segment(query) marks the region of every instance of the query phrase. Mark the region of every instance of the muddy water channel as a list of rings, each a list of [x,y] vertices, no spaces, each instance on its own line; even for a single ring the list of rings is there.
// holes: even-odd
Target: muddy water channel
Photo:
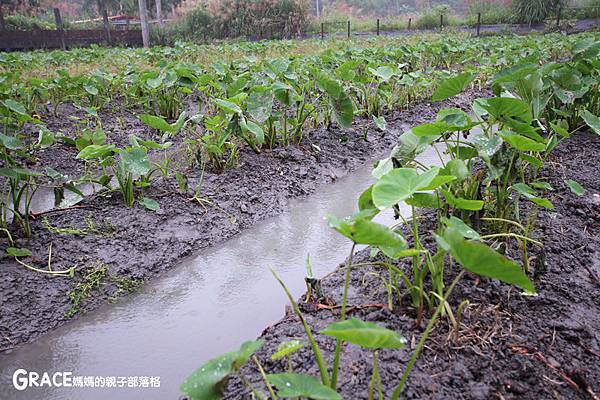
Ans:
[[[310,197],[290,202],[289,211],[264,221],[221,244],[207,249],[188,259],[161,278],[143,286],[134,294],[113,305],[91,312],[8,354],[0,355],[0,399],[56,400],[61,399],[176,399],[179,395],[179,385],[186,376],[207,360],[224,352],[233,350],[243,341],[253,339],[268,325],[277,321],[283,314],[287,302],[283,292],[269,272],[268,267],[274,267],[289,286],[294,296],[298,297],[305,291],[306,259],[309,254],[314,275],[319,277],[328,273],[345,259],[350,249],[350,242],[328,227],[325,216],[329,213],[344,217],[355,211],[358,195],[373,182],[370,164],[326,187]],[[103,387],[31,388],[19,392],[13,388],[12,379],[14,371],[20,368],[41,373],[72,372],[72,376],[115,378],[119,387],[119,377],[160,377],[160,387],[128,389],[129,381],[125,380],[122,387],[110,388]],[[436,152],[431,148],[419,160],[426,164],[440,164]],[[377,216],[377,222],[388,224],[394,223],[391,213]],[[137,385],[148,381],[138,378]]]

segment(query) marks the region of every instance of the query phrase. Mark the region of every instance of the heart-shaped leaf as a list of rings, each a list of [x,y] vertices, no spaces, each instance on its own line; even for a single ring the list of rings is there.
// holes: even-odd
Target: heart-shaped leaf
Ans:
[[[432,96],[432,101],[437,102],[454,96],[458,94],[464,90],[474,78],[474,75],[470,73],[464,73],[462,74],[442,81],[438,87],[435,91]]]
[[[267,380],[269,384],[275,386],[278,391],[277,396],[284,398],[292,398],[303,397],[316,400],[341,400],[342,398],[336,391],[318,381],[315,377],[309,375],[289,373],[281,373],[279,374],[271,374],[267,375]]]
[[[465,240],[460,232],[450,228],[445,231],[444,240],[449,246],[452,256],[466,269],[470,272],[515,285],[530,293],[535,293],[535,289],[532,283],[519,265],[498,253],[485,244],[478,242]]]
[[[191,374],[182,384],[180,388],[183,393],[190,397],[190,400],[217,400],[221,399],[228,379],[231,374],[245,364],[251,355],[259,349],[263,344],[263,340],[245,342],[238,351],[227,353],[210,360]]]
[[[439,168],[435,167],[419,175],[415,169],[411,168],[398,168],[392,170],[380,178],[375,184],[372,192],[373,202],[379,209],[383,209],[391,207],[408,198],[418,191],[430,184],[439,172]]]
[[[372,322],[366,322],[356,318],[345,320],[331,324],[321,331],[322,334],[366,348],[372,349],[393,348],[404,348],[407,340],[401,336],[396,332],[392,330],[384,328]]]

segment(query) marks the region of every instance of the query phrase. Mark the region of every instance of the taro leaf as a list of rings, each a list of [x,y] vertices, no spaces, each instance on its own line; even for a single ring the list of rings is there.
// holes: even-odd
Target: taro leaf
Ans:
[[[10,150],[17,150],[22,149],[24,145],[22,141],[19,139],[15,137],[6,135],[0,133],[0,143],[6,148]]]
[[[560,124],[555,124],[551,122],[550,125],[552,131],[557,133],[564,138],[569,138],[571,135],[568,130],[568,125],[567,127],[563,126]]]
[[[393,231],[387,227],[369,220],[373,217],[373,210],[368,209],[359,212],[347,218],[341,219],[329,214],[327,218],[331,227],[344,236],[348,238],[357,244],[361,244],[377,246],[390,258],[397,258],[401,252],[407,248],[407,242],[401,235]]]
[[[439,137],[439,135],[425,136],[418,136],[413,133],[412,130],[408,130],[401,135],[399,139],[400,144],[392,150],[392,157],[401,161],[402,162],[411,161],[419,154],[426,150],[430,144],[432,142]]]
[[[441,121],[434,121],[436,122],[427,123],[416,126],[411,129],[414,134],[419,137],[428,136],[433,136],[437,137],[445,133],[453,130],[453,127]]]
[[[15,257],[28,257],[32,255],[31,251],[30,250],[26,248],[22,248],[8,247],[6,250],[7,255]]]
[[[438,175],[427,185],[419,188],[419,191],[428,191],[436,189],[453,181],[457,179],[455,176],[449,175]],[[441,170],[440,173],[442,173]]]
[[[481,200],[475,200],[460,198],[455,197],[451,192],[445,190],[441,190],[448,204],[457,209],[460,209],[473,211],[477,211],[482,209],[485,203]]]
[[[260,348],[264,342],[260,340],[245,342],[238,351],[227,353],[210,360],[191,374],[182,384],[180,388],[191,400],[221,400],[229,375],[246,363],[250,356]]]
[[[260,126],[255,123],[244,118],[240,118],[240,125],[244,132],[251,132],[255,136],[257,144],[264,144],[265,142],[264,131]]]
[[[458,94],[464,90],[470,82],[474,79],[474,75],[470,73],[464,73],[462,74],[442,81],[435,91],[432,96],[432,101],[437,102],[454,96]]]
[[[0,167],[0,175],[5,177],[14,179],[30,177],[36,177],[43,176],[43,174],[38,172],[22,168],[10,168]]]
[[[493,156],[496,152],[500,150],[502,146],[502,140],[496,134],[490,138],[488,138],[484,135],[478,135],[473,138],[473,143],[477,149],[480,156],[484,158],[489,158]]]
[[[77,154],[76,159],[82,159],[87,160],[97,158],[102,158],[112,153],[116,146],[107,144],[103,145],[97,145],[93,144],[85,147]]]
[[[158,130],[162,132],[171,132],[171,126],[166,120],[159,116],[155,116],[147,114],[144,114],[139,116],[140,121],[149,126],[150,128]]]
[[[144,140],[137,138],[136,139],[137,145],[145,147],[149,149],[155,149],[164,150],[170,148],[173,144],[173,142],[168,141],[163,143],[159,143],[151,140]]]
[[[508,143],[513,147],[521,151],[533,151],[540,152],[546,150],[546,144],[537,142],[533,140],[528,137],[524,136],[508,131],[499,131],[498,134],[504,141]]]
[[[149,159],[146,151],[140,147],[136,147],[128,151],[119,151],[121,159],[121,164],[124,170],[135,175],[144,175],[149,172],[151,167]]]
[[[578,196],[582,196],[586,191],[579,182],[570,179],[566,180],[565,181],[565,182],[571,191],[573,193]]]
[[[293,354],[303,347],[304,347],[304,343],[303,343],[298,340],[291,340],[284,342],[280,343],[276,352],[271,355],[271,360],[278,360],[286,356]]]
[[[482,106],[488,113],[498,121],[505,122],[515,119],[519,120],[522,122],[532,122],[532,113],[529,105],[520,99],[504,97],[488,98]]]
[[[285,84],[281,82],[275,82],[272,86],[275,96],[282,104],[289,106],[292,102],[292,97],[294,92],[293,88],[289,85]]]
[[[351,126],[354,114],[354,110],[352,102],[340,84],[336,81],[323,74],[317,74],[317,82],[320,89],[327,93],[331,104],[333,108],[334,116],[336,120],[341,127],[348,128]]]
[[[85,91],[89,94],[93,96],[97,96],[98,94],[99,93],[97,88],[91,84],[87,83],[83,85],[83,87]]]
[[[434,193],[416,193],[408,199],[406,201],[407,204],[418,208],[429,208],[436,209],[441,207],[440,199],[438,195]]]
[[[324,385],[313,376],[303,374],[287,373],[281,373],[279,374],[271,374],[267,375],[267,381],[278,389],[277,397],[290,398],[303,397],[316,400],[341,400],[342,398],[337,392],[329,387]]]
[[[460,109],[456,108],[446,108],[448,109],[443,109],[438,112],[437,120],[450,126],[455,130],[464,130],[472,128],[474,124],[470,118],[467,113]]]
[[[384,82],[388,81],[390,79],[394,76],[395,72],[391,67],[387,66],[381,66],[376,69],[370,67],[368,68],[369,72],[379,78]]]
[[[373,187],[372,195],[374,204],[380,209],[389,208],[406,199],[416,192],[429,185],[439,172],[439,168],[435,167],[430,169],[421,175],[417,174],[416,169],[410,168],[400,168],[392,170],[378,180]]]
[[[264,124],[271,115],[273,106],[273,92],[267,88],[255,88],[246,100],[246,111],[252,118],[260,124]]]
[[[149,79],[146,81],[146,85],[151,89],[156,89],[161,86],[163,82],[163,77],[161,76],[157,76],[159,77]]]
[[[387,127],[387,124],[385,118],[382,116],[377,117],[373,116],[373,120],[378,129],[382,131],[386,131]]]
[[[464,180],[470,173],[465,162],[461,159],[452,159],[446,163],[446,165],[440,172],[440,176],[444,176],[446,175],[454,177],[460,181]]]
[[[537,197],[535,190],[528,185],[523,183],[516,183],[511,186],[512,189],[516,191],[524,197],[534,203],[538,205],[547,209],[554,209],[553,205],[548,199]]]
[[[463,160],[468,160],[477,157],[478,153],[476,149],[472,147],[458,145],[460,146],[453,146],[449,145],[448,147],[454,156]]]
[[[600,118],[591,113],[587,110],[584,110],[581,114],[581,115],[583,119],[586,123],[596,134],[600,135]]]
[[[43,128],[39,130],[38,134],[38,138],[37,145],[41,148],[46,148],[54,144],[55,138],[53,133],[47,129]]]
[[[171,127],[171,133],[176,134],[182,129],[184,124],[185,124],[186,112],[182,111],[179,116],[177,120],[172,124],[170,125]]]
[[[23,115],[27,115],[27,113],[25,107],[20,103],[16,101],[11,99],[8,99],[3,101],[4,106],[5,106],[12,111],[18,114]]]
[[[520,158],[525,161],[534,166],[537,168],[541,168],[543,164],[541,160],[533,156],[526,154],[523,153],[519,153],[519,158]]]
[[[381,178],[383,176],[393,169],[394,168],[394,164],[391,157],[389,157],[378,161],[377,164],[373,170],[371,174],[371,175],[377,179]]]
[[[372,195],[372,191],[373,185],[372,185],[362,193],[359,198],[358,203],[359,211],[368,210],[374,210],[374,213],[373,218],[378,212],[379,214],[379,211],[373,202]]]
[[[465,223],[462,219],[453,216],[449,218],[442,217],[442,223],[446,226],[455,230],[463,236],[464,238],[476,240],[482,239],[478,232],[477,232]]]
[[[220,99],[215,99],[215,102],[219,108],[220,108],[227,113],[236,114],[240,114],[242,113],[242,109],[236,104],[232,102],[226,100]]]
[[[321,333],[328,336],[369,349],[398,348],[404,348],[407,340],[401,336],[396,332],[392,330],[384,328],[372,322],[366,322],[356,318],[352,318],[344,321],[333,323],[326,327]]]
[[[157,211],[160,207],[160,206],[158,202],[152,199],[145,197],[143,197],[141,201],[141,204],[146,208],[149,210],[153,211]]]
[[[535,293],[535,289],[532,283],[519,265],[498,253],[483,243],[465,240],[457,230],[449,228],[445,231],[444,238],[445,242],[449,245],[450,251],[453,256],[464,268],[473,273],[477,274],[518,286],[529,293]]]

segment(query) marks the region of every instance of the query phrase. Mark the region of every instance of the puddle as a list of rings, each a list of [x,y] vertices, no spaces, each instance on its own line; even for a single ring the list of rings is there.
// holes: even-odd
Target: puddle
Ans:
[[[179,386],[185,377],[207,360],[224,352],[234,350],[244,341],[256,338],[264,328],[282,318],[287,300],[282,290],[269,272],[268,267],[274,267],[289,286],[294,297],[299,297],[305,290],[306,258],[309,253],[314,276],[323,276],[344,260],[351,247],[349,241],[328,227],[325,217],[329,212],[341,217],[356,211],[357,198],[374,180],[371,176],[372,165],[367,165],[335,183],[321,188],[315,195],[291,202],[288,212],[264,221],[221,244],[202,251],[162,277],[142,287],[139,291],[115,304],[87,314],[12,352],[0,356],[0,399],[50,400],[69,399],[176,399],[179,395]],[[129,389],[127,380],[124,388],[30,388],[22,392],[16,391],[11,384],[13,372],[19,368],[40,372],[70,371],[76,376],[115,377],[160,377],[160,388]],[[425,164],[439,164],[436,152],[431,148],[418,159]],[[394,222],[392,212],[379,215],[375,221],[389,225]]]

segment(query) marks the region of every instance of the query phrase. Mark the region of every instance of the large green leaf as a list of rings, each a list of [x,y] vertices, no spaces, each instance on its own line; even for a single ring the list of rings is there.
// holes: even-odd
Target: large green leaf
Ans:
[[[258,144],[265,144],[265,138],[263,129],[260,126],[253,122],[245,119],[246,118],[240,118],[240,125],[244,132],[249,132],[253,134]]]
[[[333,323],[321,331],[322,334],[369,349],[396,348],[404,348],[407,340],[401,336],[396,332],[392,330],[384,328],[372,322],[366,322],[356,318],[350,319]]]
[[[327,93],[334,112],[334,116],[339,125],[345,128],[350,127],[352,123],[354,112],[353,104],[341,85],[336,81],[323,74],[317,74],[317,82],[322,91]]]
[[[373,188],[372,195],[374,204],[380,209],[390,208],[400,202],[405,200],[411,196],[416,192],[429,185],[439,172],[439,168],[435,167],[419,175],[415,169],[411,168],[400,168],[392,170],[380,178],[375,184]]]
[[[391,67],[387,66],[381,66],[376,69],[370,67],[368,68],[369,72],[379,78],[384,82],[388,81],[390,79],[394,76],[395,72]]]
[[[227,113],[234,114],[240,114],[242,113],[242,109],[236,104],[227,100],[219,99],[215,99],[215,102],[219,108],[220,108]]]
[[[149,159],[146,151],[140,147],[136,147],[127,151],[122,150],[118,153],[120,153],[121,160],[121,164],[124,170],[135,175],[144,175],[149,172],[151,167]]]
[[[90,160],[88,159],[103,158],[112,153],[116,146],[107,144],[103,145],[97,145],[93,144],[85,147],[77,154],[76,158],[79,159]]]
[[[512,119],[516,119],[522,122],[532,122],[532,113],[529,105],[520,99],[504,97],[494,97],[486,100],[481,106],[496,120],[502,122],[506,122]]]
[[[27,113],[25,107],[20,103],[14,100],[10,99],[7,99],[3,101],[3,103],[7,108],[16,113],[22,115],[27,115]]]
[[[540,152],[546,150],[546,144],[537,142],[529,137],[520,135],[513,132],[503,130],[498,132],[499,136],[506,142],[518,150],[523,151],[533,151]]]
[[[434,121],[436,122],[427,123],[416,126],[411,129],[414,134],[419,137],[428,136],[437,137],[445,133],[453,130],[453,127],[441,121]]]
[[[342,398],[336,391],[318,381],[315,377],[303,374],[287,373],[281,373],[279,374],[271,374],[267,375],[267,380],[269,384],[275,386],[278,391],[277,396],[284,398],[294,398],[303,397],[316,400],[341,400]]]
[[[0,143],[5,147],[10,150],[17,150],[22,149],[24,145],[22,141],[18,138],[0,133]]]
[[[190,397],[190,400],[217,400],[222,398],[223,392],[226,386],[228,377],[236,370],[245,364],[252,354],[258,350],[263,344],[263,340],[246,342],[236,351],[227,353],[210,360],[191,374],[182,384],[180,388],[183,393]]]
[[[162,132],[171,132],[171,126],[166,120],[161,117],[147,114],[144,114],[139,116],[140,121],[149,126],[150,128],[158,130]]]
[[[600,118],[591,113],[587,110],[584,110],[581,114],[581,115],[583,119],[586,123],[596,134],[600,135]]]
[[[470,82],[474,79],[474,75],[470,73],[463,73],[463,74],[447,79],[441,82],[441,83],[435,91],[432,96],[432,101],[437,102],[454,96],[458,94],[464,90]]]
[[[482,209],[484,205],[484,201],[480,200],[475,200],[469,199],[459,198],[455,196],[450,192],[446,190],[441,190],[448,204],[456,209],[460,209],[473,211],[477,211]]]
[[[357,244],[361,244],[377,246],[383,246],[392,248],[403,249],[407,247],[406,241],[402,236],[383,225],[373,222],[369,219],[372,214],[371,210],[365,210],[346,218],[340,219],[332,215],[326,216],[331,227]]]
[[[452,229],[447,229],[444,235],[444,239],[449,245],[452,256],[466,269],[470,272],[515,285],[530,293],[535,293],[535,289],[532,283],[519,265],[498,253],[485,244],[478,242],[465,240],[459,231]]]
[[[463,220],[453,216],[449,218],[442,217],[442,223],[449,228],[452,228],[461,234],[464,238],[478,240],[482,239],[479,233],[466,224]]]
[[[252,91],[246,100],[246,111],[252,118],[254,120],[260,124],[264,124],[271,115],[273,106],[273,93],[270,88],[262,87],[257,87]]]

